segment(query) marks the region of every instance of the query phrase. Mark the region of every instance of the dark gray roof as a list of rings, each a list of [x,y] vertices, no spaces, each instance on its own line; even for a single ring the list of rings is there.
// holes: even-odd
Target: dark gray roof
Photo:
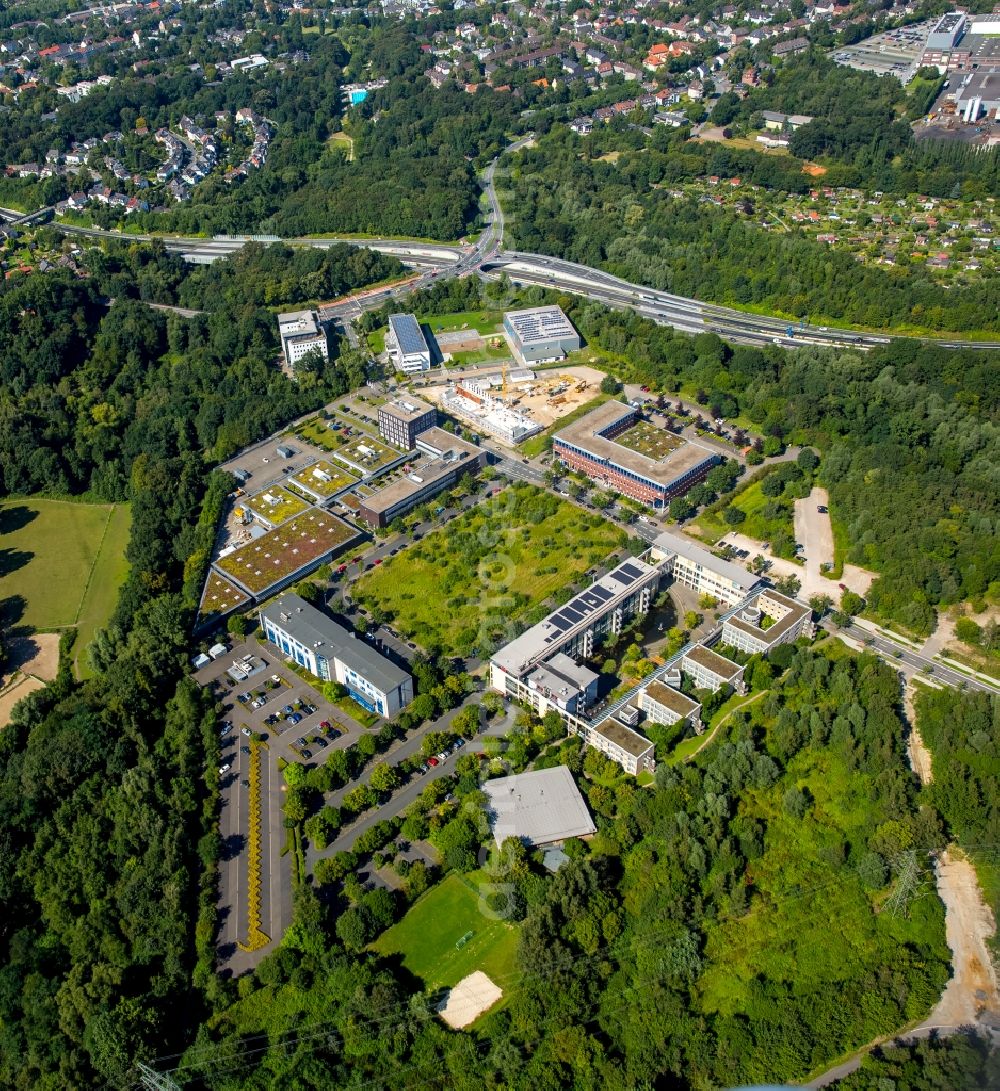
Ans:
[[[398,314],[389,316],[389,324],[400,351],[405,354],[428,352],[428,346],[418,322],[412,314]]]
[[[262,610],[261,614],[301,643],[318,651],[327,658],[337,658],[384,692],[391,693],[411,676],[385,658],[345,627],[312,606],[294,592],[281,596]]]

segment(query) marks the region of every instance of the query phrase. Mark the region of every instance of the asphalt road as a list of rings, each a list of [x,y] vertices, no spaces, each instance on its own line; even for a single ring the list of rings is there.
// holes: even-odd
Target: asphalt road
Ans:
[[[653,320],[688,333],[715,332],[730,341],[758,345],[777,343],[787,348],[807,344],[866,349],[889,342],[886,336],[810,327],[787,334],[788,320],[749,314],[625,281],[608,273],[554,257],[502,250],[504,217],[493,183],[499,156],[484,171],[483,184],[490,210],[487,224],[474,246],[466,247],[399,239],[305,238],[283,240],[290,245],[327,248],[341,241],[395,255],[405,264],[428,270],[407,284],[364,295],[363,301],[346,302],[324,315],[331,318],[354,318],[360,313],[427,284],[437,277],[508,275],[516,283],[541,285],[579,294],[614,307],[631,309]],[[239,250],[248,240],[244,237],[203,239],[161,236],[166,247],[195,263],[208,263]],[[149,238],[55,222],[53,226],[64,233],[96,237],[120,237],[133,242]],[[929,340],[945,348],[1000,350],[1000,341],[917,339]],[[534,136],[529,134],[505,148],[505,154],[522,149]]]
[[[986,682],[958,671],[922,655],[901,642],[895,641],[881,633],[870,630],[855,622],[841,630],[828,618],[821,624],[834,635],[844,635],[881,657],[887,662],[906,674],[920,674],[941,684],[960,689],[978,690],[1000,696],[1000,686]]]

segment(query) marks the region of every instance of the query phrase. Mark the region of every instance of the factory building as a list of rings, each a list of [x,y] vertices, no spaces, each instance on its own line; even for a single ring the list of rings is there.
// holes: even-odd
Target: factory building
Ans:
[[[409,374],[428,370],[431,365],[431,352],[417,319],[411,314],[396,314],[389,317],[389,326],[385,341],[385,347],[396,370]]]
[[[953,49],[967,29],[969,20],[964,12],[952,12],[942,15],[928,37],[926,45],[927,50],[937,51]]]
[[[581,348],[581,338],[570,321],[558,306],[544,306],[504,314],[503,327],[513,353],[522,365],[561,360],[569,353]]]

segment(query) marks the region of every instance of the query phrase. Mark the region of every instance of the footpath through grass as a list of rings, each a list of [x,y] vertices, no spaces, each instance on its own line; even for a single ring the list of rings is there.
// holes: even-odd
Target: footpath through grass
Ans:
[[[451,987],[476,970],[484,971],[507,995],[516,969],[516,952],[519,930],[518,926],[486,914],[485,895],[493,888],[483,872],[474,872],[467,876],[451,873],[419,899],[401,920],[376,940],[372,948],[383,955],[401,954],[404,966],[431,988]],[[479,884],[486,884],[481,898]]]

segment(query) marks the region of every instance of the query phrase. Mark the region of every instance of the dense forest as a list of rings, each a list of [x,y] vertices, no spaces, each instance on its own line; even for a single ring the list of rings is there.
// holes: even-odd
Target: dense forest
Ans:
[[[1000,1054],[984,1036],[970,1033],[881,1046],[866,1057],[860,1069],[835,1084],[837,1091],[886,1091],[891,1088],[901,1091],[990,1091],[1000,1085]]]
[[[915,139],[908,117],[920,117],[921,110],[913,110],[912,95],[897,81],[836,64],[828,55],[814,49],[764,71],[762,81],[742,100],[731,94],[723,95],[713,109],[712,120],[721,125],[739,123],[752,128],[763,109],[813,117],[813,121],[794,130],[789,149],[795,157],[819,161],[831,168],[824,178],[824,184],[856,186],[901,194],[923,193],[946,198],[956,190],[968,197],[996,196],[1000,191],[1000,157],[993,151],[949,146],[950,142]]]
[[[688,197],[671,198],[669,184],[712,170],[722,172],[745,164],[755,153],[691,152],[678,137],[661,152],[654,148],[621,155],[616,161],[581,157],[579,138],[561,126],[533,148],[520,153],[511,172],[512,206],[518,211],[511,228],[514,248],[559,256],[607,270],[626,279],[690,297],[811,318],[812,322],[843,321],[876,329],[913,326],[945,331],[1000,330],[1000,285],[990,279],[951,293],[920,269],[871,266],[796,233],[768,232],[738,214]],[[780,167],[770,166],[760,155],[760,184],[781,184]]]

